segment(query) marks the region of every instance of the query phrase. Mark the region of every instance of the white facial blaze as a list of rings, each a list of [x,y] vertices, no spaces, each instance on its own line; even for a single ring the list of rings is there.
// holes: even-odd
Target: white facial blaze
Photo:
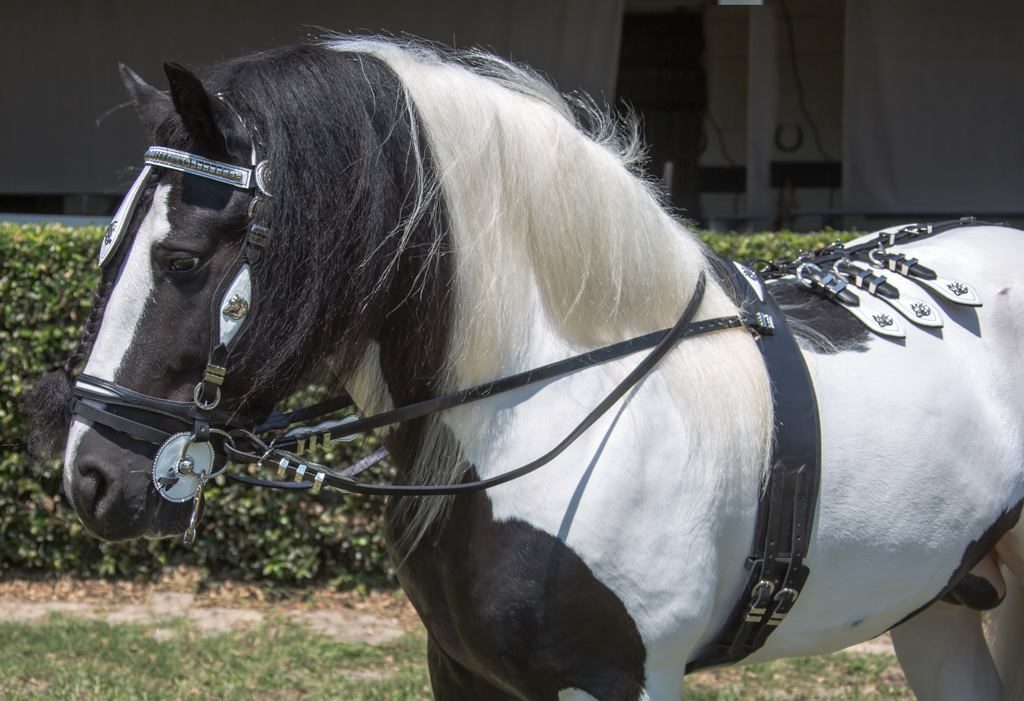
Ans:
[[[146,304],[153,290],[153,273],[151,263],[152,246],[166,238],[170,233],[171,228],[168,216],[168,200],[170,185],[157,186],[151,206],[140,226],[106,307],[95,342],[84,370],[84,373],[113,382],[131,345],[144,313]],[[76,419],[71,428],[64,456],[65,482],[69,479],[70,466],[74,464],[78,444],[92,423]]]

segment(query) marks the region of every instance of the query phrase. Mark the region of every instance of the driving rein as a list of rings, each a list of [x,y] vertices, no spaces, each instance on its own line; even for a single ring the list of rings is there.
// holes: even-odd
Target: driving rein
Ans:
[[[737,661],[760,647],[794,604],[810,570],[804,563],[820,479],[820,432],[814,392],[801,354],[783,316],[758,275],[738,263],[715,261],[714,272],[740,307],[737,315],[694,321],[708,284],[702,271],[690,299],[674,326],[596,349],[528,371],[369,416],[322,420],[327,415],[352,406],[346,395],[286,413],[275,412],[260,422],[221,408],[221,390],[232,354],[258,302],[252,274],[272,233],[260,220],[261,209],[269,197],[269,163],[257,159],[257,141],[241,116],[221,94],[216,96],[250,136],[253,152],[248,166],[219,162],[177,149],[153,146],[145,152],[144,166],[114,217],[101,245],[99,265],[108,267],[131,227],[139,202],[158,169],[171,170],[221,183],[252,195],[245,242],[214,293],[213,331],[208,359],[190,403],[154,397],[84,373],[76,376],[72,413],[83,420],[108,427],[137,440],[159,446],[151,473],[155,490],[168,501],[193,504],[185,543],[194,541],[206,482],[219,475],[251,486],[318,491],[325,486],[358,494],[400,496],[454,495],[484,490],[526,475],[553,461],[633,388],[683,339],[729,329],[747,329],[757,340],[767,366],[773,390],[775,437],[769,474],[760,495],[751,555],[747,558],[748,581],[720,636],[686,671]],[[341,471],[302,457],[309,450],[348,440],[366,432],[465,405],[590,368],[648,349],[647,355],[560,442],[537,459],[495,477],[455,484],[429,485],[366,484],[353,478],[387,456],[383,448]],[[276,481],[227,471],[231,463],[276,469]],[[168,424],[181,430],[165,431]]]

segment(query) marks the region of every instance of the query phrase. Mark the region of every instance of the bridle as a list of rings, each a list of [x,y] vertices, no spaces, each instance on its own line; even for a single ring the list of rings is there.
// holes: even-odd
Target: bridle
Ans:
[[[361,418],[355,415],[328,421],[321,418],[353,404],[347,394],[287,413],[275,412],[259,422],[221,409],[222,387],[234,349],[257,307],[252,272],[272,234],[258,216],[270,193],[268,186],[269,163],[258,159],[256,139],[237,110],[220,94],[216,95],[249,135],[253,147],[249,165],[245,166],[211,160],[185,151],[155,145],[146,150],[143,168],[114,217],[101,245],[99,266],[108,266],[130,227],[140,199],[156,169],[172,170],[225,184],[250,194],[249,221],[243,246],[214,293],[212,348],[190,403],[150,396],[90,375],[78,374],[74,388],[73,413],[85,420],[104,425],[133,438],[159,446],[152,472],[153,485],[163,498],[173,502],[193,502],[192,518],[184,537],[187,544],[194,541],[205,483],[219,474],[251,486],[318,491],[324,486],[361,494],[400,496],[452,495],[487,489],[524,476],[555,459],[645,377],[681,339],[727,329],[747,328],[757,335],[774,334],[774,319],[768,313],[740,311],[738,315],[694,322],[706,288],[706,276],[702,271],[690,299],[674,327],[615,343],[522,373]],[[350,439],[365,432],[415,419],[547,381],[647,349],[651,351],[557,445],[527,464],[488,479],[441,485],[383,485],[362,483],[353,478],[387,456],[381,449],[346,469],[336,470],[301,457],[310,449]],[[225,471],[230,463],[276,469],[278,479],[271,480]],[[177,424],[181,431],[169,432],[157,424]],[[225,460],[215,471],[218,455]]]

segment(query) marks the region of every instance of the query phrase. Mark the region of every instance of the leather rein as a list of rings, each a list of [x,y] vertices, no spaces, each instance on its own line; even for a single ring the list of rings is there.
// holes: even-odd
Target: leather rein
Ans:
[[[763,314],[744,314],[692,322],[706,290],[706,276],[701,272],[694,292],[682,315],[673,327],[612,344],[517,374],[366,417],[348,416],[338,420],[314,422],[318,417],[352,405],[347,394],[285,414],[276,413],[256,426],[223,411],[212,414],[214,434],[223,440],[221,451],[230,463],[276,467],[280,480],[264,480],[244,474],[222,472],[226,478],[251,485],[283,489],[310,489],[317,492],[323,485],[358,494],[397,496],[451,495],[484,490],[523,476],[554,460],[639,382],[665,357],[678,341],[726,329],[746,328],[759,335],[774,333],[774,319]],[[448,485],[384,485],[360,483],[352,478],[385,456],[340,471],[300,457],[308,449],[348,440],[366,432],[409,421],[561,377],[627,356],[649,348],[650,352],[554,447],[535,460],[493,478]],[[185,429],[204,413],[196,404],[153,397],[83,373],[76,378],[74,413],[90,421],[105,425],[140,441],[162,445],[179,434],[115,413],[118,407],[178,421]],[[294,426],[299,417],[312,420]]]

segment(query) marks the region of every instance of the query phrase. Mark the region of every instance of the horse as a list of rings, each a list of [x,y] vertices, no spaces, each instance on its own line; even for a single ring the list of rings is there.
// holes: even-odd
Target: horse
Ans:
[[[640,130],[580,98],[567,98],[526,68],[481,52],[457,52],[390,38],[334,36],[226,61],[199,74],[167,63],[168,94],[121,66],[126,87],[160,164],[129,196],[133,204],[103,245],[107,263],[81,345],[64,369],[43,379],[34,404],[38,429],[64,445],[64,490],[86,529],[106,540],[179,536],[201,517],[200,501],[162,499],[150,473],[156,448],[130,431],[144,421],[128,407],[117,429],[68,410],[76,376],[172,402],[258,418],[311,381],[350,394],[362,413],[380,412],[517,373],[672,325],[690,302],[699,321],[740,312],[701,241],[644,175]],[[712,645],[742,592],[750,543],[773,448],[773,388],[752,333],[730,329],[681,341],[584,433],[540,470],[480,492],[390,498],[386,510],[387,546],[399,580],[427,629],[430,681],[437,699],[679,700],[687,667]],[[1024,641],[1024,530],[1016,525],[1024,498],[1024,375],[1018,362],[1024,331],[1024,279],[1017,261],[1024,235],[1008,226],[966,225],[900,248],[974,283],[984,306],[943,308],[949,323],[939,331],[912,327],[903,340],[876,336],[832,303],[783,282],[772,287],[798,337],[820,412],[821,479],[807,559],[811,572],[791,612],[747,662],[836,651],[891,629],[896,652],[914,692],[923,700],[1024,698],[1024,679],[1014,657]],[[499,477],[553,445],[636,367],[636,357],[626,356],[402,423],[381,434],[406,485],[457,484]],[[230,372],[208,359],[214,347],[229,348]],[[231,183],[258,176],[258,196]],[[223,324],[245,317],[245,330],[236,338]],[[982,615],[992,616],[996,640],[986,640]],[[173,167],[181,153],[194,154],[191,166]],[[227,291],[245,292],[220,310]]]

